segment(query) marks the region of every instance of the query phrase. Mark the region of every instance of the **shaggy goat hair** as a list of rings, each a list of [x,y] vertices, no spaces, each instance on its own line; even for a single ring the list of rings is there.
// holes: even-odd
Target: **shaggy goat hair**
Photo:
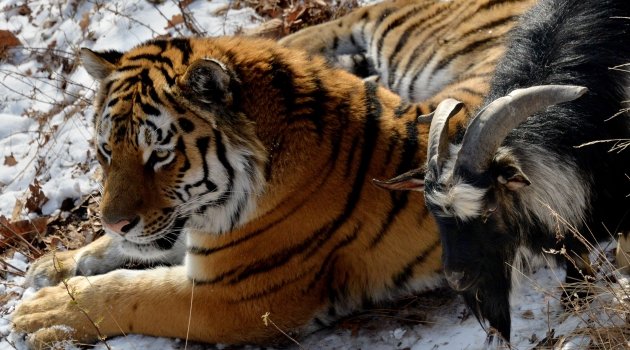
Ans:
[[[456,132],[452,140],[448,140],[448,119],[459,110],[460,104],[451,98],[442,102],[435,111],[430,132],[427,172],[413,171],[384,182],[374,181],[382,187],[424,190],[426,203],[438,223],[443,249],[442,260],[446,277],[452,288],[461,292],[467,304],[485,329],[485,320],[509,342],[511,325],[509,299],[513,277],[528,259],[541,255],[544,250],[566,248],[566,253],[553,256],[567,267],[567,282],[583,281],[586,275],[591,274],[588,250],[576,232],[592,243],[611,238],[612,233],[623,233],[622,241],[630,229],[630,179],[630,151],[610,151],[614,143],[597,141],[630,139],[628,112],[617,114],[627,106],[629,81],[627,71],[618,67],[630,62],[630,2],[626,0],[542,0],[524,16],[520,25],[512,31],[506,52],[495,72],[485,106],[471,122],[467,129]],[[564,296],[575,296],[576,290],[569,290]]]

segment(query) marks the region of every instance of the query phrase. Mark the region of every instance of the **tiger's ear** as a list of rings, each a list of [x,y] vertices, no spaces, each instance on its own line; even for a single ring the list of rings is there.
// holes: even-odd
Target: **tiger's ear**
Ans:
[[[80,54],[83,65],[89,74],[98,81],[104,80],[116,67],[120,59],[123,55],[123,53],[113,50],[98,52],[96,52],[86,48],[82,48]]]
[[[191,99],[201,103],[210,104],[222,103],[229,106],[233,103],[233,96],[234,84],[238,82],[234,73],[223,63],[215,59],[211,59],[203,58],[195,61],[189,66],[184,74],[179,80],[179,85],[187,96]]]
[[[373,183],[378,187],[389,190],[424,191],[424,181],[425,169],[419,168],[402,174],[391,179],[386,181],[380,181],[373,178]]]

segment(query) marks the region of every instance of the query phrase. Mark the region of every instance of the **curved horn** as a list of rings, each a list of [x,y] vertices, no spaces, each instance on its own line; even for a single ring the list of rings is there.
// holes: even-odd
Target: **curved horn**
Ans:
[[[465,133],[462,144],[455,163],[454,174],[458,173],[462,168],[477,174],[483,172],[489,165],[493,158],[496,151],[507,135],[522,122],[531,115],[549,106],[574,100],[581,96],[588,90],[584,87],[567,85],[544,85],[515,90],[509,94],[494,101],[481,110],[473,120]]]
[[[432,122],[434,115],[435,111],[432,112],[428,114],[417,116],[417,122],[420,124],[429,124]]]
[[[439,178],[439,174],[444,164],[448,158],[448,123],[449,119],[460,111],[464,105],[462,102],[450,98],[442,101],[436,109],[430,126],[429,133],[428,148],[427,159],[429,163],[429,171],[433,172],[436,180]]]

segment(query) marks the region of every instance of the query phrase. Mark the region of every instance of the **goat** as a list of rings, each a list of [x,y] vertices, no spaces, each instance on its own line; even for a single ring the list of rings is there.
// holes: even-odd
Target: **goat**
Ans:
[[[541,254],[544,249],[566,249],[567,254],[554,256],[567,267],[567,282],[583,281],[586,275],[591,274],[587,248],[573,230],[583,234],[585,240],[592,243],[612,238],[609,230],[623,233],[624,243],[630,228],[630,179],[630,151],[612,152],[609,143],[596,141],[630,139],[629,113],[623,111],[630,92],[628,74],[621,69],[610,69],[630,62],[630,3],[626,0],[602,0],[595,2],[579,0],[543,0],[524,15],[521,23],[511,34],[507,49],[494,74],[490,91],[481,110],[464,130],[456,130],[448,141],[448,120],[462,105],[453,99],[444,100],[434,113],[430,131],[426,171],[415,170],[388,181],[375,181],[381,188],[424,190],[426,204],[437,221],[443,248],[442,260],[448,285],[462,294],[466,303],[485,329],[485,320],[509,342],[510,336],[510,316],[509,295],[519,266],[526,260]],[[488,342],[494,338],[490,332]]]

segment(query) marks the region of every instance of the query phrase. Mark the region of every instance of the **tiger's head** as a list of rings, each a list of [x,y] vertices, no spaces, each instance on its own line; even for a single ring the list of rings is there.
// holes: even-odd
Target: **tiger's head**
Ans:
[[[101,206],[101,218],[106,230],[118,243],[123,253],[141,260],[154,260],[169,254],[178,240],[184,227],[220,234],[237,227],[247,221],[265,184],[264,170],[267,157],[263,145],[255,135],[253,123],[239,109],[240,81],[234,72],[220,60],[212,57],[197,57],[188,38],[164,41],[151,41],[124,53],[114,51],[96,52],[82,48],[81,55],[83,64],[89,74],[101,84],[94,103],[94,142],[98,160],[103,169],[105,181]]]

